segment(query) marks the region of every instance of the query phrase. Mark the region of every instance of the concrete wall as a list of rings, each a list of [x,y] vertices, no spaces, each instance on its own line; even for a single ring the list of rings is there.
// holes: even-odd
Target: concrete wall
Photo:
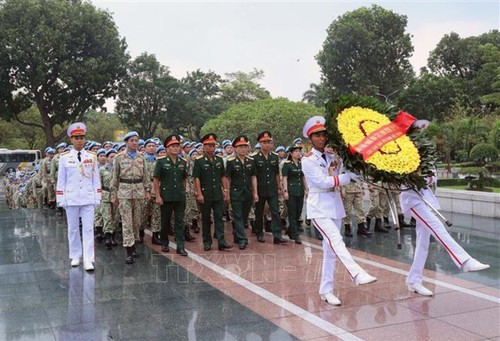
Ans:
[[[491,193],[463,190],[454,190],[438,188],[435,194],[439,201],[442,211],[452,212],[500,219],[500,193]]]

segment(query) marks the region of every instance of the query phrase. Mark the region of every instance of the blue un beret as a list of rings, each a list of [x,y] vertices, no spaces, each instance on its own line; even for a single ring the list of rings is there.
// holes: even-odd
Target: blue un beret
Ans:
[[[109,150],[105,152],[105,155],[108,156],[113,153],[117,153],[117,150],[113,148],[109,149]]]
[[[103,148],[102,148],[98,150],[96,154],[98,156],[101,154],[105,154],[106,152],[107,151]]]
[[[127,141],[129,138],[134,137],[138,137],[139,135],[136,131],[133,131],[129,132],[124,136],[123,141]]]
[[[62,142],[56,146],[56,149],[62,148],[66,148],[67,147],[67,143],[63,142]]]
[[[279,146],[276,148],[276,152],[285,151],[285,147],[283,146]]]

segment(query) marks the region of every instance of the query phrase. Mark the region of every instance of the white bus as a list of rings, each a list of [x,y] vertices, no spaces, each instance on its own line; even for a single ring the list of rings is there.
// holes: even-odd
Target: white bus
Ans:
[[[0,175],[3,175],[6,171],[27,170],[31,170],[38,166],[42,158],[41,150],[11,150],[0,148]]]

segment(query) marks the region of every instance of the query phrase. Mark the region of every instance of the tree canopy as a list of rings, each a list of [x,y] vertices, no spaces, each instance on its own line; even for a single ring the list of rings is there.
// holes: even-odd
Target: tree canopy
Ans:
[[[340,95],[355,93],[363,95],[374,95],[378,94],[387,95],[403,89],[413,77],[413,70],[409,60],[413,51],[410,34],[406,33],[407,17],[393,12],[373,4],[370,8],[362,7],[356,10],[344,14],[332,22],[327,31],[327,36],[322,48],[316,57],[321,70],[323,80],[329,88],[335,91]]]
[[[110,13],[95,8],[91,3],[80,0],[67,1],[63,0],[7,0],[0,3],[0,58],[2,70],[0,74],[0,114],[9,120],[14,119],[26,125],[43,128],[47,145],[53,145],[64,133],[55,136],[54,127],[81,119],[83,114],[90,108],[102,108],[106,98],[111,98],[116,94],[118,82],[124,75],[128,58],[125,40],[120,38],[115,24]],[[21,120],[20,113],[29,108],[34,103],[38,109],[41,117],[41,123]]]
[[[246,103],[237,104],[221,114],[218,117],[208,121],[202,128],[201,133],[204,134],[212,132],[218,135],[220,139],[232,139],[241,134],[247,135],[251,143],[257,143],[256,138],[259,133],[265,130],[271,131],[276,146],[281,144],[285,146],[291,144],[294,138],[301,136],[303,125],[309,117],[322,114],[324,111],[309,104],[298,102],[293,102],[283,98],[277,98],[275,99],[267,99]]]

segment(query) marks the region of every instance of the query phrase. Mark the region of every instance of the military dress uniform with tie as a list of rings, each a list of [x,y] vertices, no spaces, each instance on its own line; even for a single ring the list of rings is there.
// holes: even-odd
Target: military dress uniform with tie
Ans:
[[[279,158],[277,154],[271,151],[266,158],[260,150],[260,152],[250,155],[254,159],[255,169],[255,174],[257,181],[257,188],[259,200],[255,205],[255,229],[257,237],[259,241],[263,240],[263,230],[264,208],[266,202],[268,203],[271,214],[272,222],[272,231],[274,239],[281,239],[281,233],[279,209],[278,196],[278,189],[277,176],[279,176]]]
[[[94,209],[101,203],[101,186],[96,155],[83,149],[80,152],[74,149],[61,155],[59,162],[56,193],[58,206],[65,208],[68,226],[69,256],[72,260],[79,260],[83,252],[83,258],[84,264],[89,262],[92,263],[95,261],[94,249],[94,237],[93,233]],[[81,217],[82,223],[82,231],[83,249],[80,241],[79,224],[79,217]]]
[[[169,155],[157,159],[154,171],[153,176],[159,180],[160,184],[159,193],[155,194],[161,196],[164,204],[160,207],[161,213],[161,220],[160,239],[164,248],[168,247],[169,242],[167,229],[172,217],[172,212],[174,215],[174,232],[178,250],[185,248],[184,215],[186,204],[186,186],[185,186],[187,175],[187,162],[184,158],[178,157],[175,162]]]
[[[211,223],[211,211],[213,210],[215,232],[215,236],[218,241],[219,248],[223,245],[227,245],[224,238],[224,224],[222,219],[223,211],[223,194],[222,179],[224,175],[224,163],[222,157],[214,155],[212,160],[206,155],[201,155],[195,160],[193,172],[193,177],[199,179],[204,202],[200,205],[202,217],[202,236],[205,249],[210,249],[212,243],[212,239],[210,231]]]
[[[289,224],[288,233],[289,237],[294,240],[300,240],[297,227],[302,211],[304,200],[305,189],[304,184],[304,173],[303,175],[301,160],[296,163],[290,160],[286,160],[283,166],[282,173],[282,177],[287,177],[287,189],[288,194],[287,207]]]
[[[248,217],[252,204],[252,186],[251,177],[255,175],[255,167],[253,158],[246,156],[242,160],[237,156],[232,156],[227,161],[225,174],[230,180],[230,186],[229,190],[232,210],[233,212],[233,229],[234,241],[240,245],[240,249],[244,249],[248,243],[248,240],[244,230],[244,226],[248,219]]]

